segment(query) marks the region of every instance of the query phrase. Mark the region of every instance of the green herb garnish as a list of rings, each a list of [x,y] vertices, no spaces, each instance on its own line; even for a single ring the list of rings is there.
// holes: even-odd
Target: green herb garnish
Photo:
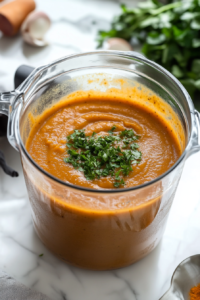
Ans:
[[[125,130],[119,133],[114,131],[118,127],[114,126],[108,131],[109,135],[97,137],[95,132],[90,136],[86,136],[84,130],[75,130],[72,134],[67,137],[67,149],[68,157],[64,158],[64,162],[71,164],[76,169],[84,173],[87,180],[93,180],[96,178],[111,176],[114,180],[114,187],[118,188],[119,187],[125,185],[123,176],[127,176],[133,170],[132,165],[135,164],[140,163],[142,154],[138,149],[139,145],[135,141],[139,140],[139,136],[135,134],[133,130]]]
[[[149,0],[144,2],[139,3],[137,7],[129,10],[125,5],[121,5],[122,13],[114,18],[111,24],[111,28],[107,31],[100,31],[98,34],[98,44],[100,48],[104,41],[109,38],[118,37],[125,39],[133,45],[134,49],[136,44],[142,45],[142,51],[147,57],[163,66],[170,71],[173,75],[179,79],[189,92],[192,97],[196,91],[200,91],[200,0],[184,0],[178,1],[174,0]]]
[[[40,254],[39,257],[41,257],[45,254]]]

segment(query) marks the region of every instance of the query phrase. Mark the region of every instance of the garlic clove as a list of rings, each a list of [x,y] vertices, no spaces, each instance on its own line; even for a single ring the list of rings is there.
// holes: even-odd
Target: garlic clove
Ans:
[[[29,44],[40,47],[46,46],[49,42],[45,41],[44,37],[49,28],[50,28],[51,22],[49,18],[45,13],[37,11],[35,11],[28,15],[28,16],[23,23],[21,29],[22,34],[24,41],[28,43]]]
[[[125,40],[121,38],[112,38],[108,39],[105,43],[105,48],[108,50],[114,50],[127,51],[131,51],[133,50],[130,44]]]

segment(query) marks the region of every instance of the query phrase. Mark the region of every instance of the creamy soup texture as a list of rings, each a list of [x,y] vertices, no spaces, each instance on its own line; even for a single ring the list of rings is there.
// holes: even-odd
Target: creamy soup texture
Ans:
[[[84,188],[90,188],[91,192],[70,188],[49,178],[38,171],[32,169],[28,163],[24,162],[24,171],[30,200],[34,214],[34,225],[39,236],[46,246],[61,258],[70,263],[80,267],[98,270],[112,269],[126,266],[142,258],[155,248],[163,234],[166,222],[175,192],[177,183],[159,181],[142,189],[123,193],[123,189],[137,186],[151,181],[164,173],[171,168],[181,155],[185,146],[184,132],[181,122],[168,104],[157,95],[145,88],[136,88],[122,89],[112,88],[102,92],[94,90],[76,92],[69,95],[36,117],[30,116],[32,127],[26,145],[27,150],[36,163],[47,172],[64,182]],[[132,129],[136,135],[140,136],[137,142],[142,153],[141,163],[132,165],[132,171],[124,177],[125,185],[118,188],[119,193],[105,193],[113,190],[113,176],[102,177],[91,180],[86,179],[83,172],[75,169],[71,164],[66,163],[64,159],[67,155],[66,138],[76,130],[85,129],[85,134],[90,137],[94,131],[99,136],[105,136],[113,126],[116,126],[115,133]]]

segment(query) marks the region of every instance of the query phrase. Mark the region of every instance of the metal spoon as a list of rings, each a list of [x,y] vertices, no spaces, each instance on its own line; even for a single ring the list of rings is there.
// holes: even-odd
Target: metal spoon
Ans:
[[[159,299],[161,300],[188,300],[189,298],[189,292],[192,287],[198,285],[200,282],[200,254],[189,257],[182,262],[181,262],[174,272],[173,277],[172,275],[171,285],[170,289]]]

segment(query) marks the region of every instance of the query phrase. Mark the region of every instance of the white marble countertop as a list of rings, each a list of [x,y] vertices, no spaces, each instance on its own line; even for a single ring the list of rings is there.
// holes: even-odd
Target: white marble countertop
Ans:
[[[8,143],[5,138],[0,138],[0,148],[5,154],[7,160],[21,175],[17,178],[9,178],[0,168],[0,268],[27,286],[42,292],[54,300],[74,300],[158,300],[169,287],[171,275],[178,264],[188,256],[200,253],[200,186],[199,182],[200,174],[200,153],[194,155],[187,160],[181,180],[172,207],[163,239],[157,248],[149,255],[142,260],[128,267],[117,270],[98,272],[82,270],[68,265],[58,259],[45,248],[36,235],[32,225],[30,209],[20,161],[19,155]],[[53,26],[47,37],[51,40],[51,45],[43,49],[33,48],[24,44],[19,36],[12,39],[0,37],[0,76],[0,90],[11,90],[13,86],[13,76],[15,68],[23,63],[35,66],[46,63],[61,56],[76,52],[93,50],[95,46],[94,37],[98,26],[105,26],[115,13],[119,11],[119,1],[99,0],[70,1],[56,0],[39,0],[38,8],[47,12],[53,20]],[[94,19],[96,19],[96,26],[90,26]],[[42,252],[44,256],[39,257]]]

